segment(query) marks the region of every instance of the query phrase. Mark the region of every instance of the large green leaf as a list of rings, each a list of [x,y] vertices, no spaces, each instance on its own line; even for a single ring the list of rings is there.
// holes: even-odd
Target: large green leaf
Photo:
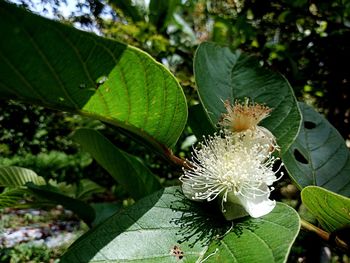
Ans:
[[[39,17],[5,2],[0,1],[0,34],[2,38],[0,45],[0,98],[5,99],[15,99],[30,103],[35,103],[52,108],[74,112],[102,120],[135,133],[160,150],[162,146],[158,143],[171,147],[175,144],[185,125],[187,116],[187,109],[186,102],[182,89],[174,77],[167,69],[140,50],[112,40],[99,37],[91,33],[83,32],[62,24]]]
[[[99,224],[111,216],[122,208],[122,204],[121,202],[119,203],[93,203],[90,205],[94,208],[96,216],[93,222],[92,221],[92,226],[95,226]]]
[[[105,137],[97,131],[92,129],[78,129],[73,136],[73,139],[81,145],[83,149],[90,153],[96,161],[112,175],[114,179],[124,187],[133,197],[137,199],[150,194],[161,188],[160,183],[147,167],[142,164],[137,158],[120,150],[115,146]]]
[[[228,47],[224,47],[211,43],[202,43],[198,48],[195,56],[194,67],[195,77],[198,88],[198,92],[206,112],[214,126],[217,124],[222,114],[226,112],[223,101],[228,99],[233,103],[235,99],[243,99],[247,97],[251,98],[254,102],[262,103],[273,109],[271,115],[261,124],[267,128],[276,136],[278,144],[281,146],[282,153],[286,151],[293,141],[298,132],[301,118],[296,100],[293,91],[288,82],[283,76],[277,73],[261,68],[255,58],[247,56],[238,51],[232,52]]]
[[[346,226],[349,227],[350,225],[350,199],[327,190],[320,187],[314,186],[308,186],[303,189],[301,193],[302,201],[303,203],[308,209],[318,220],[324,229],[331,232]]]
[[[218,246],[219,251],[212,257],[224,254],[227,242],[236,244],[234,250],[243,255],[237,262],[247,263],[256,262],[284,262],[293,241],[299,230],[299,219],[297,213],[291,208],[283,204],[278,204],[271,214],[259,219],[245,218],[232,224],[224,219],[220,211],[215,210],[216,206],[206,203],[195,203],[185,198],[178,187],[170,187],[153,194],[141,200],[131,207],[114,215],[84,235],[70,247],[60,262],[165,262],[179,262],[173,250],[175,245],[185,254],[181,262],[199,262],[206,257],[205,254],[209,246],[214,249]],[[258,260],[269,254],[274,261],[266,261]],[[254,261],[250,254],[253,249],[256,253]],[[228,262],[236,262],[230,257]],[[251,257],[252,261],[244,260]]]
[[[219,244],[214,242],[211,245],[205,256],[209,256],[208,262],[236,263],[255,262],[286,262],[291,247],[300,229],[299,217],[296,211],[284,204],[279,203],[273,211],[267,215],[259,219],[249,219],[240,224],[229,234],[224,237]]]
[[[27,182],[32,182],[38,185],[42,185],[46,183],[43,177],[37,175],[34,171],[24,168],[13,166],[9,166],[11,167],[0,167],[0,186],[9,187],[19,187],[24,186]]]
[[[283,156],[283,160],[289,173],[298,185],[302,188],[311,185],[321,186],[332,191],[346,196],[350,196],[350,157],[349,150],[346,146],[342,137],[338,132],[327,120],[308,105],[300,103],[300,107],[303,114],[303,125],[297,138],[286,154]]]

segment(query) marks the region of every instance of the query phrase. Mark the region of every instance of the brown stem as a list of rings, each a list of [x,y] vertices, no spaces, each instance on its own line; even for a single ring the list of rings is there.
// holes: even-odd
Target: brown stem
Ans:
[[[166,159],[170,161],[173,164],[177,166],[184,167],[182,168],[187,168],[187,169],[191,167],[185,160],[173,154],[172,150],[166,147],[163,147],[163,152],[166,157]]]
[[[349,251],[349,247],[347,243],[340,239],[339,237],[335,236],[332,238],[330,233],[327,232],[302,219],[301,220],[301,227],[306,230],[310,231],[316,234],[321,238],[326,241],[336,246],[340,249],[344,251]]]
[[[330,234],[327,232],[321,229],[306,221],[302,219],[301,220],[301,227],[304,229],[312,232],[315,233],[324,240],[327,241],[329,241]]]

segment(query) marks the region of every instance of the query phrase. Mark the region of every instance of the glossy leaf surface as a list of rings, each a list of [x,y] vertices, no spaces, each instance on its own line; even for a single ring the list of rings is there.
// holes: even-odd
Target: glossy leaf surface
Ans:
[[[142,51],[127,45],[89,33],[80,31],[68,26],[48,20],[1,1],[0,6],[0,33],[3,39],[0,43],[0,99],[15,99],[30,103],[35,103],[51,108],[77,113],[105,121],[134,133],[142,137],[155,147],[161,148],[161,144],[171,147],[175,144],[183,129],[187,118],[187,108],[185,98],[180,85],[168,70]]]

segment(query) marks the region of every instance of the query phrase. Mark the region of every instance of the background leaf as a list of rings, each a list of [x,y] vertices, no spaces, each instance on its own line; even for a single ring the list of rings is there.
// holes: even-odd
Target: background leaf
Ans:
[[[179,137],[185,125],[187,117],[187,109],[185,97],[179,84],[168,70],[145,53],[135,48],[54,22],[29,13],[1,0],[0,5],[0,34],[4,40],[0,44],[0,98],[5,99],[15,99],[30,103],[36,103],[47,107],[74,112],[102,120],[137,134],[146,139],[155,147],[161,148],[158,142],[170,147],[174,145]]]
[[[92,129],[80,129],[75,132],[72,139],[81,145],[83,149],[90,153],[97,162],[110,173],[115,180],[122,185],[124,189],[130,193],[133,197],[137,199],[159,190],[161,186],[159,182],[152,172],[139,160],[135,157],[119,149],[100,133]]]
[[[89,225],[94,221],[95,217],[95,210],[91,206],[84,202],[74,198],[65,195],[57,188],[51,185],[36,185],[32,183],[27,183],[26,185],[33,195],[40,199],[37,203],[41,205],[45,204],[50,206],[59,204],[63,206],[67,209],[72,211],[78,215],[83,221]],[[32,204],[35,205],[35,203]]]
[[[144,20],[140,13],[136,6],[134,5],[133,4],[131,0],[108,0],[108,3],[115,8],[121,9],[124,14],[125,15],[131,18],[133,22],[136,22]]]
[[[316,185],[346,196],[350,196],[350,157],[349,150],[346,146],[342,137],[334,127],[321,115],[312,108],[304,103],[300,103],[300,108],[303,115],[303,124],[297,138],[286,154],[283,157],[283,161],[290,175],[301,188],[311,185]]]
[[[189,109],[188,123],[198,140],[201,140],[203,135],[205,136],[207,135],[211,135],[215,133],[216,129],[212,124],[208,118],[208,117],[202,105],[200,104],[196,104],[198,105],[191,106]]]
[[[314,186],[308,186],[303,189],[301,193],[302,200],[303,204],[307,207],[310,212],[315,215],[315,216],[325,230],[332,232],[336,230],[346,226],[350,226],[350,199],[327,190],[320,187]]]
[[[67,188],[64,190],[71,190],[67,194],[54,185],[50,185],[46,183],[43,177],[39,176],[33,171],[25,168],[17,167],[0,167],[0,186],[8,187],[0,195],[0,207],[35,207],[50,206],[60,204],[76,213],[83,220],[88,224],[91,224],[95,217],[95,212],[93,208],[87,204],[75,198],[68,196],[68,194],[75,195],[81,198],[87,198],[93,193],[100,192],[104,189],[86,178],[83,180],[78,188],[72,185],[68,185],[61,183],[61,186]],[[36,196],[39,199],[27,204],[18,204],[18,201],[23,199],[24,194],[28,194]]]
[[[0,167],[0,186],[11,187],[19,187],[24,186],[27,182],[32,182],[38,185],[42,185],[46,183],[43,177],[37,175],[34,171],[24,168],[12,166],[10,167]]]
[[[286,79],[281,75],[262,68],[258,65],[258,61],[255,58],[246,56],[238,51],[232,52],[228,47],[224,47],[211,43],[202,43],[198,48],[195,55],[194,67],[195,77],[198,88],[198,93],[209,118],[214,126],[218,123],[222,113],[226,112],[223,101],[229,99],[232,103],[236,99],[243,99],[247,97],[251,98],[254,102],[262,103],[273,109],[271,116],[264,120],[262,125],[269,129],[276,137],[282,153],[288,149],[298,132],[301,118],[296,100],[292,89]]]
[[[178,187],[170,187],[153,194],[141,200],[131,207],[114,215],[95,228],[91,230],[74,243],[62,258],[62,262],[140,262],[178,262],[177,258],[171,253],[171,249],[177,246],[183,251],[184,257],[181,262],[201,262],[209,244],[211,249],[219,248],[218,256],[224,251],[226,242],[235,242],[235,248],[249,260],[250,255],[247,246],[254,247],[258,245],[259,251],[255,250],[258,255],[253,259],[258,259],[265,254],[271,255],[276,260],[264,262],[283,262],[287,256],[291,245],[299,229],[299,219],[297,213],[291,208],[283,204],[278,204],[275,210],[267,216],[257,219],[248,218],[234,223],[232,230],[232,224],[224,219],[220,211],[216,210],[216,206],[211,203],[196,203],[185,198]],[[220,243],[220,239],[227,231],[232,231],[222,239],[225,243]],[[243,256],[239,262],[247,263],[264,261],[244,261]],[[214,257],[207,260],[213,262],[226,262],[224,261],[213,261]],[[232,262],[232,257],[229,257],[227,262]],[[249,243],[242,244],[242,240]]]
[[[0,194],[0,209],[8,207],[21,207],[21,205],[19,203],[19,201],[23,199],[23,195],[28,192],[24,189],[20,188],[15,188],[13,189],[6,189],[1,193]]]
[[[88,179],[83,179],[79,181],[76,187],[76,189],[75,198],[81,200],[85,201],[90,198],[93,194],[102,193],[106,191],[107,190],[94,182]]]
[[[159,31],[164,30],[166,26],[173,14],[177,5],[178,5],[182,2],[178,0],[169,0],[165,1],[161,0],[150,0],[149,9],[149,18],[150,22],[156,26]]]

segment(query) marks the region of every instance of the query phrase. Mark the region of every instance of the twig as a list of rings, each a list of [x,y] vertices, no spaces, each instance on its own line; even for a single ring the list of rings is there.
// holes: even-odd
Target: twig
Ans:
[[[306,221],[302,219],[301,220],[301,227],[306,230],[307,230],[316,234],[321,238],[327,242],[335,246],[344,251],[349,252],[349,248],[350,249],[347,243],[342,240],[333,232],[332,234],[325,231]]]
[[[163,151],[168,160],[173,164],[177,166],[183,167],[185,168],[189,168],[191,167],[187,161],[183,159],[174,155],[172,151],[168,148],[164,148],[166,147],[162,148],[164,149]]]
[[[330,233],[327,232],[306,221],[302,219],[301,220],[301,227],[311,232],[315,233],[324,240],[328,242],[329,241]]]

